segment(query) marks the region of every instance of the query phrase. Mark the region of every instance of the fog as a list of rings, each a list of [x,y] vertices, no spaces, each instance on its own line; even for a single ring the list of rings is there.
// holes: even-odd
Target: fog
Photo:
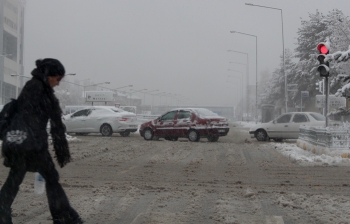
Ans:
[[[254,86],[261,71],[267,70],[271,72],[278,67],[283,50],[282,45],[282,28],[281,11],[267,8],[247,6],[248,2],[259,5],[282,9],[285,47],[294,50],[301,19],[308,19],[308,13],[315,13],[317,9],[324,14],[335,8],[342,9],[345,15],[350,15],[349,1],[338,0],[334,1],[316,0],[261,0],[257,1],[229,0],[156,0],[138,1],[120,0],[116,1],[104,0],[100,1],[86,0],[29,0],[25,5],[24,75],[29,75],[35,64],[35,60],[39,58],[51,57],[59,59],[65,66],[68,73],[76,73],[75,77],[69,80],[82,80],[89,79],[95,83],[110,82],[106,87],[111,89],[133,84],[132,90],[124,87],[124,91],[135,91],[146,89],[155,93],[171,93],[174,98],[181,99],[181,103],[186,105],[235,106],[240,98],[241,77],[246,87],[246,68],[247,60],[246,55],[232,51],[244,52],[248,55],[249,73],[249,84]],[[236,31],[254,36],[229,32]],[[138,93],[141,99],[144,93]]]

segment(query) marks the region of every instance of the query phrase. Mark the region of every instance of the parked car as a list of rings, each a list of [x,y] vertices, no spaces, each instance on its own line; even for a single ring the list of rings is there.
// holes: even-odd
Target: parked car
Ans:
[[[227,119],[218,115],[210,110],[202,108],[177,108],[169,111],[155,119],[144,123],[140,126],[140,135],[146,140],[150,140],[162,138],[169,140],[175,141],[182,137],[190,139],[188,141],[197,142],[202,137],[206,137],[211,142],[217,142],[220,136],[226,136],[229,131],[229,125]]]
[[[104,136],[110,136],[114,133],[118,133],[124,137],[129,136],[131,132],[136,132],[138,127],[136,114],[124,111],[122,109],[110,106],[91,106],[79,110],[73,113],[63,116],[63,121],[67,133],[74,133],[78,135],[86,135],[90,133],[100,133]]]
[[[301,125],[316,126],[325,126],[325,116],[321,114],[313,112],[294,112],[290,113],[286,113],[281,115],[277,118],[267,123],[262,123],[257,125],[250,128],[249,133],[252,138],[256,138],[259,141],[265,141],[271,139],[277,141],[281,141],[284,139],[297,139],[299,135],[299,128]]]

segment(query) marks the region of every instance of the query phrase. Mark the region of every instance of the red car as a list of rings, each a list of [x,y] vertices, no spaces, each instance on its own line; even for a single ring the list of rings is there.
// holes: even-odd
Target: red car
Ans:
[[[229,125],[227,119],[218,115],[210,110],[202,108],[178,108],[167,112],[161,116],[154,120],[143,123],[140,127],[140,135],[146,140],[150,140],[164,138],[167,140],[177,141],[179,137],[187,138],[193,142],[198,142],[201,137],[206,137],[211,142],[217,142],[220,136],[226,136],[229,131]]]

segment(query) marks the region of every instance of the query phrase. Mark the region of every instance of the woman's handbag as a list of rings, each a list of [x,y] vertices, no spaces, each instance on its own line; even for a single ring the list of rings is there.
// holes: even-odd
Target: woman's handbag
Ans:
[[[25,120],[21,114],[16,114],[12,119],[9,126],[7,128],[6,133],[3,140],[3,149],[12,150],[29,151],[40,150],[40,143],[36,137],[35,133],[33,131],[27,124]]]

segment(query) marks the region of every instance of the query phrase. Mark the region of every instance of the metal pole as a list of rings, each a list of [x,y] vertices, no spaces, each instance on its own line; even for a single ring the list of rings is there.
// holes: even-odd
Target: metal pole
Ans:
[[[302,101],[302,90],[301,92],[301,113],[302,111],[303,106]]]
[[[285,80],[285,94],[286,108],[286,112],[288,112],[288,99],[287,82],[287,77],[285,69],[285,55],[284,40],[283,23],[283,18],[282,9],[280,9],[281,13],[282,29],[282,37],[283,53],[283,72]]]
[[[326,127],[328,127],[328,116],[327,118],[328,110],[328,98],[329,94],[328,89],[329,89],[328,82],[328,76],[326,76],[325,79],[325,89],[326,93],[325,104],[325,109],[326,123]]]
[[[250,3],[245,3],[245,5],[266,8],[277,10],[279,10],[281,11],[281,15],[282,31],[282,36],[283,54],[283,73],[285,80],[285,109],[287,113],[288,111],[288,99],[287,82],[287,77],[285,69],[285,58],[284,37],[283,16],[282,9],[278,8],[270,7],[261,5],[257,5]]]
[[[152,101],[151,110],[151,114],[155,114],[153,113],[154,101],[154,94],[152,94]]]
[[[258,96],[257,98],[258,94],[258,80],[257,69],[258,65],[257,54],[257,36],[255,36],[256,38],[256,108],[255,119],[257,124],[258,116]]]
[[[239,53],[241,54],[245,54],[247,57],[247,65],[246,86],[246,97],[245,95],[246,101],[242,100],[242,118],[244,109],[247,115],[248,114],[249,108],[249,54],[244,52],[237,51],[231,50],[227,50],[229,51]],[[242,34],[250,36],[255,36],[250,34],[240,33]],[[235,32],[239,33],[241,32],[234,31],[230,31],[231,33],[235,33]],[[243,122],[243,119],[242,120]]]
[[[322,95],[325,95],[325,81],[326,80],[322,79]],[[325,117],[325,107],[323,107],[323,114]]]

